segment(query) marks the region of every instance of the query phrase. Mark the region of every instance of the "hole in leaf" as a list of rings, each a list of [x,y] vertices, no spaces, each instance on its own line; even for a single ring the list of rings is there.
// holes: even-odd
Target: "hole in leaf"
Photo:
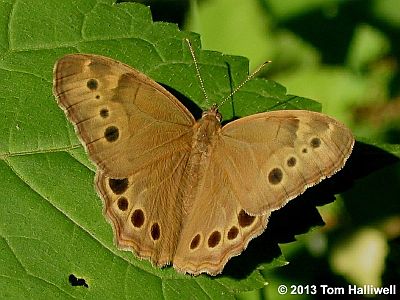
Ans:
[[[69,281],[72,287],[73,286],[83,286],[87,288],[88,288],[88,286],[86,282],[83,278],[77,278],[75,275],[71,274],[69,276]]]

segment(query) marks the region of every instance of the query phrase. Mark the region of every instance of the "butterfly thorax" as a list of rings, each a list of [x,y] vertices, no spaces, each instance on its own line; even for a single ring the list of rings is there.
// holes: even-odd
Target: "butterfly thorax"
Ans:
[[[213,145],[216,135],[220,132],[221,126],[221,115],[218,110],[215,104],[211,108],[203,112],[202,117],[194,126],[194,132],[193,139],[192,148],[196,153],[197,151],[203,155],[209,154]]]

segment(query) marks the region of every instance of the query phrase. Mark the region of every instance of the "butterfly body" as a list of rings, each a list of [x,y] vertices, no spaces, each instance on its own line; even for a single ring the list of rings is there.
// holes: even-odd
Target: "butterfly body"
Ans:
[[[110,58],[87,54],[66,55],[56,63],[54,71],[54,92],[61,107],[72,122],[90,157],[97,166],[96,187],[104,203],[104,213],[113,226],[116,244],[121,248],[132,250],[141,258],[149,259],[154,265],[162,266],[171,263],[178,271],[197,275],[204,272],[214,275],[220,273],[230,258],[241,253],[251,239],[262,233],[266,226],[270,213],[279,208],[311,186],[341,169],[351,152],[354,140],[350,130],[335,120],[322,114],[308,111],[276,111],[262,113],[242,118],[221,126],[221,118],[216,105],[204,112],[202,118],[196,121],[190,112],[170,93],[143,73]]]

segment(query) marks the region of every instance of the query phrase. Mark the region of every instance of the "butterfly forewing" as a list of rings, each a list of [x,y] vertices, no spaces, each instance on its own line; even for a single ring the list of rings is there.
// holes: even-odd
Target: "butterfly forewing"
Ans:
[[[54,90],[59,102],[75,126],[78,133],[85,144],[91,158],[100,168],[110,176],[117,177],[125,177],[155,160],[174,152],[184,152],[190,149],[192,127],[195,121],[192,116],[178,100],[162,87],[146,76],[124,64],[108,58],[92,55],[75,54],[65,56],[56,63],[54,71]]]
[[[262,214],[280,208],[290,200],[303,192],[308,187],[316,184],[323,179],[332,175],[343,167],[352,150],[354,139],[350,130],[335,120],[323,114],[307,111],[296,110],[292,111],[278,111],[262,113],[240,119],[226,125],[222,130],[221,135],[224,142],[220,143],[226,156],[224,167],[233,183],[232,188],[246,211],[252,214]]]

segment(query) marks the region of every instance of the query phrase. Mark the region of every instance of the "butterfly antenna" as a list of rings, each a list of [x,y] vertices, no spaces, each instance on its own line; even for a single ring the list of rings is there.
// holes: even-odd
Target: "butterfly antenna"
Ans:
[[[205,100],[207,104],[208,107],[209,105],[209,100],[205,89],[203,80],[201,76],[199,68],[195,54],[193,48],[189,39],[187,38],[186,37],[186,41],[190,50],[191,55],[193,59],[196,71],[196,74],[198,79],[200,83],[201,89],[205,98]]]
[[[218,106],[219,107],[221,106],[229,99],[240,89],[257,74],[264,66],[271,62],[272,61],[266,61],[258,67],[257,67],[255,71],[254,71],[249,75],[248,75],[246,79],[241,83],[226,97],[223,100]]]

